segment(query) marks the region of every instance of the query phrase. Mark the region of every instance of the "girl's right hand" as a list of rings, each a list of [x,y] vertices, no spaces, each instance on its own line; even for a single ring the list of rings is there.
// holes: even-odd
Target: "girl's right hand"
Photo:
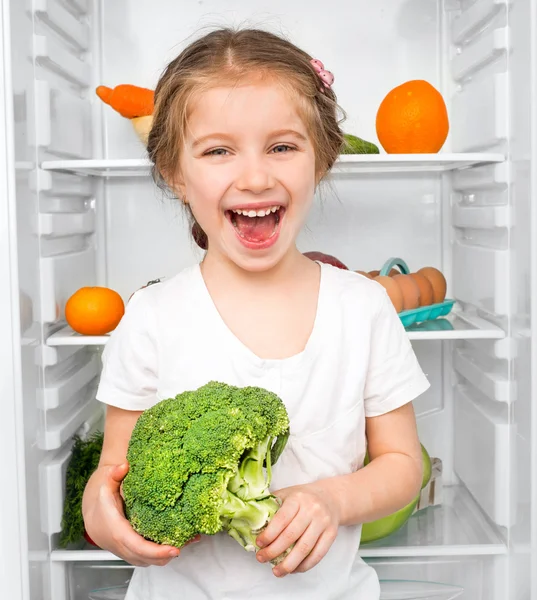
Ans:
[[[121,465],[100,467],[87,485],[93,487],[94,493],[85,494],[83,506],[84,523],[88,534],[91,538],[100,548],[110,551],[132,565],[144,567],[152,565],[164,566],[180,554],[180,549],[172,546],[158,544],[147,540],[135,532],[125,516],[121,494],[121,484],[128,471],[128,462]],[[196,536],[193,541],[198,541],[200,536]]]

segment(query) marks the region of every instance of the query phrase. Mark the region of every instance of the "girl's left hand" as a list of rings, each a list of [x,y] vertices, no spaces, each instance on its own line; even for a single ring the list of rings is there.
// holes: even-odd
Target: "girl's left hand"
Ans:
[[[284,560],[272,570],[278,578],[294,572],[305,572],[317,565],[329,550],[337,535],[340,518],[340,508],[336,498],[323,486],[322,481],[310,484],[290,487],[274,493],[283,503],[267,527],[257,538],[257,544],[261,549],[257,554],[257,559],[261,562],[267,562],[279,556],[294,544],[295,546]]]

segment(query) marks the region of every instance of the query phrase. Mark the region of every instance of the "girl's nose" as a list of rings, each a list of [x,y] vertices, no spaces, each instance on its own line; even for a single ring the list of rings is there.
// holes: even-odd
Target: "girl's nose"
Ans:
[[[248,191],[255,194],[259,194],[274,187],[274,178],[270,172],[269,167],[261,158],[251,158],[243,160],[236,182],[236,187],[241,191]]]

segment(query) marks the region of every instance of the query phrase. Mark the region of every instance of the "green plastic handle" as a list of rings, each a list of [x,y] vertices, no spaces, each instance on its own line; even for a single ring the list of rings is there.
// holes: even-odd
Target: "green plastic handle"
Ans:
[[[400,258],[395,257],[389,259],[383,266],[380,272],[380,276],[384,276],[388,275],[391,269],[397,265],[400,269],[402,274],[409,274],[410,270],[408,266],[404,260]]]

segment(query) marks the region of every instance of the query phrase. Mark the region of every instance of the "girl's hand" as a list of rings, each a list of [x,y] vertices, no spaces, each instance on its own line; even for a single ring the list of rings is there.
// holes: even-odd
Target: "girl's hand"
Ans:
[[[103,466],[94,475],[94,481],[88,484],[97,486],[96,493],[92,495],[94,501],[84,503],[84,521],[87,533],[99,547],[110,551],[132,565],[145,567],[152,565],[164,566],[171,560],[180,554],[180,550],[173,546],[157,544],[147,540],[136,533],[124,515],[123,502],[120,489],[122,482],[128,471],[128,463],[116,466]],[[196,536],[193,541],[198,541],[200,536]]]
[[[267,562],[276,558],[295,544],[286,558],[272,570],[278,578],[294,572],[305,572],[317,565],[326,554],[336,538],[340,519],[340,507],[335,497],[323,486],[322,481],[311,484],[291,487],[279,491],[274,494],[284,502],[267,527],[257,538],[257,543],[262,549],[256,554],[259,562]]]

